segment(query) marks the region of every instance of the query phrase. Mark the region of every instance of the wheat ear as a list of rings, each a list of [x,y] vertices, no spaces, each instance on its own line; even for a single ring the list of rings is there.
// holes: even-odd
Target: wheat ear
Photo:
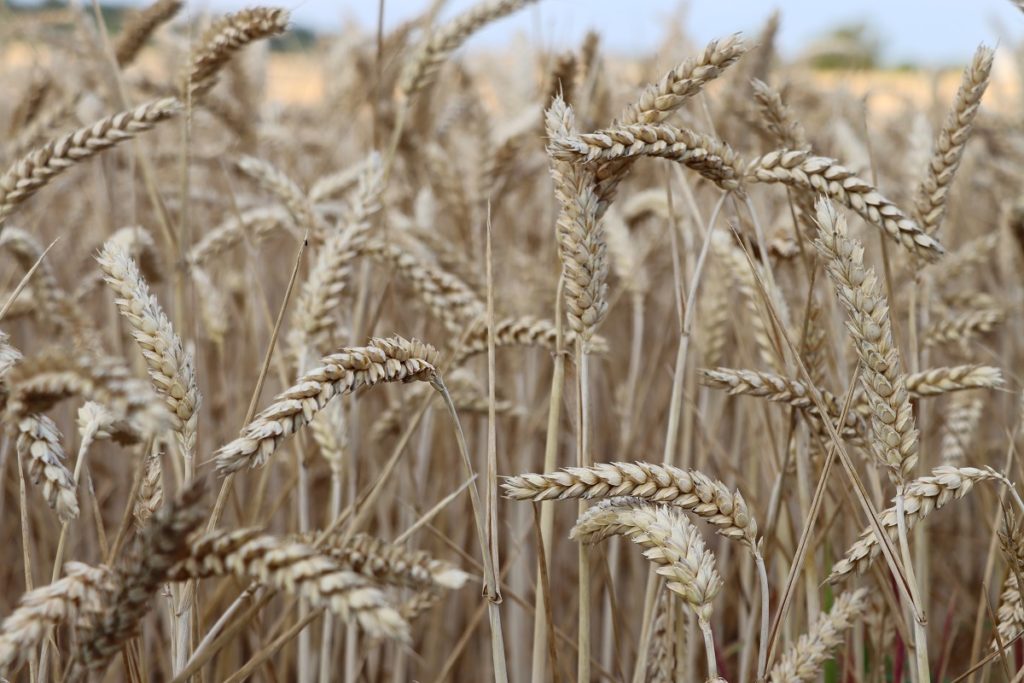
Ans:
[[[218,530],[204,534],[191,541],[187,557],[170,569],[169,578],[175,581],[229,575],[250,579],[305,599],[313,606],[326,608],[346,619],[356,623],[371,636],[408,641],[408,625],[388,602],[384,594],[368,579],[353,571],[344,568],[330,557],[305,544],[265,535],[254,529]]]
[[[488,24],[516,11],[535,0],[492,0],[478,4],[459,15],[446,24],[430,32],[404,66],[399,81],[399,90],[403,98],[410,98],[431,85],[444,62],[459,47],[475,32]]]
[[[34,650],[42,641],[51,628],[64,624],[75,626],[98,618],[107,607],[106,598],[115,589],[114,574],[109,568],[103,566],[97,567],[78,562],[67,562],[63,569],[63,578],[28,592],[21,597],[18,607],[0,624],[0,672],[9,673],[32,656]]]
[[[923,231],[920,226],[879,193],[875,187],[832,159],[813,155],[807,150],[777,150],[751,161],[746,170],[746,182],[780,183],[825,195],[855,211],[867,221],[877,226],[906,249],[928,261],[935,261],[944,254],[944,249],[937,240]]]
[[[769,674],[769,683],[811,683],[819,678],[825,661],[830,658],[832,650],[844,641],[844,632],[854,625],[864,611],[867,593],[864,588],[851,592],[843,593],[835,601],[830,612],[821,614],[807,632],[803,635],[782,655]]]
[[[172,97],[145,103],[133,109],[115,114],[49,142],[18,160],[0,178],[0,225],[18,206],[62,172],[80,162],[154,127],[158,123],[168,119],[181,111],[180,102]]]
[[[557,159],[581,163],[605,162],[643,157],[665,158],[688,167],[726,190],[739,188],[743,175],[742,162],[729,145],[710,136],[664,124],[634,124],[569,136],[553,137],[549,145],[550,154]],[[602,180],[602,171],[598,170],[597,179]]]
[[[818,202],[818,239],[814,244],[825,260],[828,273],[835,287],[837,295],[849,315],[849,328],[862,364],[861,382],[868,400],[871,426],[876,454],[899,483],[912,476],[918,455],[918,434],[892,334],[888,306],[874,272],[863,264],[863,246],[848,236],[845,218],[835,212],[830,203],[823,199]]]
[[[704,634],[710,677],[718,676],[710,627],[713,601],[723,584],[715,566],[715,558],[705,545],[698,531],[687,519],[682,510],[671,506],[659,505],[634,498],[612,498],[602,501],[582,514],[570,533],[570,537],[584,544],[593,544],[615,535],[625,536],[644,549],[644,556],[654,564],[656,573],[666,578],[668,589],[678,594],[693,611]]]
[[[188,535],[195,530],[206,517],[207,512],[200,504],[204,489],[201,480],[197,480],[178,495],[172,504],[157,513],[152,522],[136,540],[125,562],[115,570],[115,588],[109,593],[104,610],[92,624],[79,629],[79,647],[73,657],[69,680],[76,681],[103,670],[113,655],[137,632],[142,617],[148,612],[155,594],[167,578],[169,569],[188,554]]]
[[[216,76],[236,52],[252,42],[284,33],[289,20],[289,11],[277,8],[256,7],[246,9],[225,16],[210,26],[199,42],[183,79],[180,93],[185,94],[191,89],[193,97],[197,97],[209,91],[216,84]]]
[[[981,44],[975,53],[971,63],[965,70],[951,110],[939,133],[925,176],[917,190],[916,203],[917,214],[925,232],[930,235],[936,234],[940,227],[946,210],[947,197],[973,127],[973,123],[980,106],[981,99],[987,87],[993,64],[994,50]]]
[[[128,323],[145,361],[155,390],[164,398],[173,420],[176,435],[183,457],[190,460],[195,455],[199,408],[202,400],[197,384],[192,355],[184,350],[184,346],[141,274],[137,265],[122,245],[109,240],[99,254],[98,260],[106,281],[117,297],[115,302]]]
[[[52,419],[44,415],[34,414],[22,417],[17,423],[17,449],[20,456],[28,459],[28,468],[32,482],[37,485],[42,482],[44,496],[51,509],[55,511],[61,522],[65,523],[78,517],[79,511],[75,482],[70,472],[63,462],[66,458],[60,443],[61,435]]]
[[[373,339],[368,346],[347,348],[322,358],[319,366],[306,373],[292,386],[277,396],[274,401],[243,428],[239,437],[216,452],[217,469],[224,475],[243,468],[263,466],[285,438],[304,426],[334,397],[386,382],[430,381],[436,377],[436,349],[422,342],[394,337],[387,339]]]
[[[632,463],[598,463],[589,467],[571,467],[547,474],[529,473],[507,478],[503,485],[505,496],[511,499],[540,501],[584,498],[591,499],[626,496],[677,506],[691,512],[716,527],[719,534],[743,543],[753,550],[758,545],[757,526],[742,495],[737,491],[731,491],[723,484],[696,470],[685,470],[668,465],[658,465],[640,462]]]
[[[149,38],[160,26],[169,21],[179,12],[184,5],[183,0],[157,0],[139,12],[135,13],[127,19],[114,45],[114,52],[117,63],[123,68],[133,63]]]
[[[932,512],[966,495],[976,483],[984,481],[995,481],[1008,484],[1004,476],[990,468],[940,466],[934,469],[931,474],[906,482],[904,488],[906,524],[908,531]],[[863,574],[881,553],[873,528],[867,527],[861,534],[858,541],[849,548],[844,557],[833,565],[827,581],[836,583],[854,572]],[[882,526],[894,542],[898,538],[897,509],[894,505],[887,508],[879,514]]]

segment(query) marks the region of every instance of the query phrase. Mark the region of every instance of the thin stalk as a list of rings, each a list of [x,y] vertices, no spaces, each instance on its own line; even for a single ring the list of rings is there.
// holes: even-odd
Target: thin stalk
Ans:
[[[548,628],[545,616],[548,610],[549,596],[545,587],[549,584],[545,579],[550,569],[550,552],[554,521],[553,501],[540,502],[540,542],[543,549],[544,563],[538,560],[534,614],[531,679],[532,683],[540,683],[546,680]],[[544,472],[549,472],[555,469],[557,462],[559,425],[561,421],[561,410],[565,371],[565,359],[563,325],[561,306],[565,277],[560,277],[557,288],[555,307],[556,345],[549,398],[549,404],[545,442]]]
[[[916,598],[922,606],[921,613],[913,614],[914,632],[914,644],[917,680],[921,683],[930,683],[926,625],[927,625],[920,596]],[[901,482],[896,497],[896,506],[899,542],[900,548],[909,586],[912,592],[918,591],[917,582],[910,553],[906,527],[904,490]]]
[[[577,680],[583,683],[590,682],[590,672],[591,641],[590,634],[590,599],[591,587],[590,564],[590,546],[580,542],[578,550],[578,659]],[[590,423],[588,394],[589,384],[589,367],[588,356],[583,347],[582,335],[578,335],[575,346],[577,365],[577,403],[578,411],[577,434],[577,467],[588,467],[591,463],[588,440]],[[587,504],[582,498],[578,504],[578,514],[582,515],[586,510]]]
[[[707,658],[708,675],[708,679],[712,680],[718,677],[717,663],[715,654],[713,637],[710,625],[708,622],[702,619],[697,619],[703,635],[705,650]]]
[[[471,485],[469,489],[477,535],[481,550],[484,568],[484,592],[487,602],[491,631],[492,658],[496,683],[505,683],[508,679],[504,648],[504,643],[499,606],[502,600],[499,580],[487,540],[479,493],[476,485]],[[441,395],[447,408],[453,424],[460,453],[468,476],[472,478],[475,474],[465,437],[454,403],[440,376],[436,376],[430,383]]]

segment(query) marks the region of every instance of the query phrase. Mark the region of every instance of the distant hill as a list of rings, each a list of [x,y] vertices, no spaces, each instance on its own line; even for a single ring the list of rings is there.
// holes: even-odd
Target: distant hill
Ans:
[[[302,51],[311,48],[316,42],[316,33],[307,27],[293,25],[286,35],[272,39],[270,45],[272,50],[282,52]],[[67,3],[56,0],[44,0],[40,2],[16,2],[12,0],[0,0],[0,21],[5,13],[23,16],[35,14],[50,13],[56,10],[67,10]],[[111,33],[117,33],[122,27],[125,17],[138,9],[121,5],[113,5],[100,2],[100,8],[103,19]]]

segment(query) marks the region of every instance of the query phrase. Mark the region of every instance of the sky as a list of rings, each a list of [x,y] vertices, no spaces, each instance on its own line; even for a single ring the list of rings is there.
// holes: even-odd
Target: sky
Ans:
[[[551,48],[576,45],[589,28],[598,30],[609,50],[627,53],[647,53],[663,34],[666,22],[685,16],[687,33],[698,43],[738,31],[754,36],[772,10],[778,7],[783,17],[777,45],[784,56],[795,56],[807,42],[837,24],[864,21],[873,26],[883,45],[882,59],[889,64],[912,63],[928,66],[948,66],[967,63],[980,41],[992,45],[1020,40],[1024,34],[1024,15],[1008,0],[804,0],[580,0],[542,0],[472,37],[475,45],[501,44],[520,34]],[[343,22],[356,20],[365,26],[376,26],[378,0],[278,0],[270,3],[290,8],[296,23],[326,30],[337,30]],[[422,11],[430,0],[385,0],[385,26],[391,26]],[[228,11],[251,5],[253,0],[188,0],[191,10]],[[478,0],[449,0],[443,16],[452,16]],[[145,0],[114,0],[122,4],[145,4]]]

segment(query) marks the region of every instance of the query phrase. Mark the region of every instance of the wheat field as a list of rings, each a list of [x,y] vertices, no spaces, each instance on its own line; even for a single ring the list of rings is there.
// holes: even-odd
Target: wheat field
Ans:
[[[943,86],[884,94],[854,84],[871,75],[821,74],[776,53],[777,13],[754,35],[728,35],[699,46],[672,28],[657,51],[637,60],[615,57],[595,31],[574,49],[496,55],[463,45],[476,31],[529,5],[531,0],[488,0],[450,19],[439,0],[397,29],[322,35],[306,55],[283,55],[270,45],[293,31],[287,9],[257,7],[222,16],[184,16],[182,0],[158,0],[110,31],[93,7],[14,15],[4,24],[0,142],[0,529],[8,544],[0,572],[0,673],[5,681],[300,681],[927,682],[1024,680],[1024,501],[1019,494],[1024,346],[1024,129],[1017,86],[992,80],[994,59],[1018,60],[1014,45],[984,46]]]

